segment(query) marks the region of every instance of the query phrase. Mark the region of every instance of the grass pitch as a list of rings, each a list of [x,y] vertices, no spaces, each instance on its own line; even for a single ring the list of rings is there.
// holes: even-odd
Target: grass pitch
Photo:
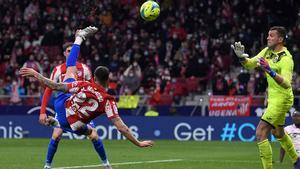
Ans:
[[[257,149],[256,143],[230,142],[200,142],[192,141],[184,142],[164,140],[162,141],[156,141],[155,147],[143,149],[136,147],[127,141],[112,141],[106,140],[104,143],[108,156],[109,160],[113,165],[113,169],[260,169],[262,168]],[[0,139],[0,169],[42,169],[43,167],[49,139]],[[99,166],[90,166],[100,164],[98,156],[89,140],[70,140],[62,139],[59,145],[58,150],[54,158],[52,166],[54,168],[68,169],[79,168],[92,169],[103,168]],[[291,169],[292,165],[290,159],[286,156],[283,164],[274,164],[274,169]],[[278,161],[279,147],[279,143],[273,143],[273,159]]]

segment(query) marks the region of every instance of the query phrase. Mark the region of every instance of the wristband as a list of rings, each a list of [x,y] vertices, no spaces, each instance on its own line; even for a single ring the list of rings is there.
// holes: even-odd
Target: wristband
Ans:
[[[277,73],[275,71],[271,70],[268,72],[271,77],[274,78],[275,77]]]

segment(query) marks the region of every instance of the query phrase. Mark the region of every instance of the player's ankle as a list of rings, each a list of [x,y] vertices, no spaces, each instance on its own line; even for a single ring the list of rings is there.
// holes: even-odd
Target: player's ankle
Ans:
[[[102,160],[102,163],[105,165],[110,164],[108,160],[106,159],[107,160]]]

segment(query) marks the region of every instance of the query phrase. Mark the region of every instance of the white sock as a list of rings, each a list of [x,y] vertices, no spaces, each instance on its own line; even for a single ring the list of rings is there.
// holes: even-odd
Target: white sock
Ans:
[[[80,37],[78,35],[75,39],[75,40],[74,44],[81,45],[81,44],[83,41],[84,40]]]
[[[45,166],[50,167],[51,167],[51,164],[50,163],[46,163]]]

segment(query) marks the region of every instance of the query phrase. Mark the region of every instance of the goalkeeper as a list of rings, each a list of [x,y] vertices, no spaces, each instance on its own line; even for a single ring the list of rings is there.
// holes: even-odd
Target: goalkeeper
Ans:
[[[256,131],[256,135],[258,147],[263,166],[264,169],[272,169],[272,149],[268,139],[271,132],[277,139],[280,143],[282,147],[292,160],[295,169],[300,169],[300,161],[295,149],[289,136],[284,132],[285,116],[293,104],[293,100],[294,98],[291,85],[294,64],[292,56],[284,45],[284,41],[286,36],[286,31],[285,27],[275,26],[270,28],[267,39],[267,46],[262,50],[253,58],[248,58],[248,54],[244,53],[244,47],[240,42],[236,42],[231,46],[243,66],[248,69],[261,68],[266,74],[268,85],[268,93],[267,108],[258,125]]]

